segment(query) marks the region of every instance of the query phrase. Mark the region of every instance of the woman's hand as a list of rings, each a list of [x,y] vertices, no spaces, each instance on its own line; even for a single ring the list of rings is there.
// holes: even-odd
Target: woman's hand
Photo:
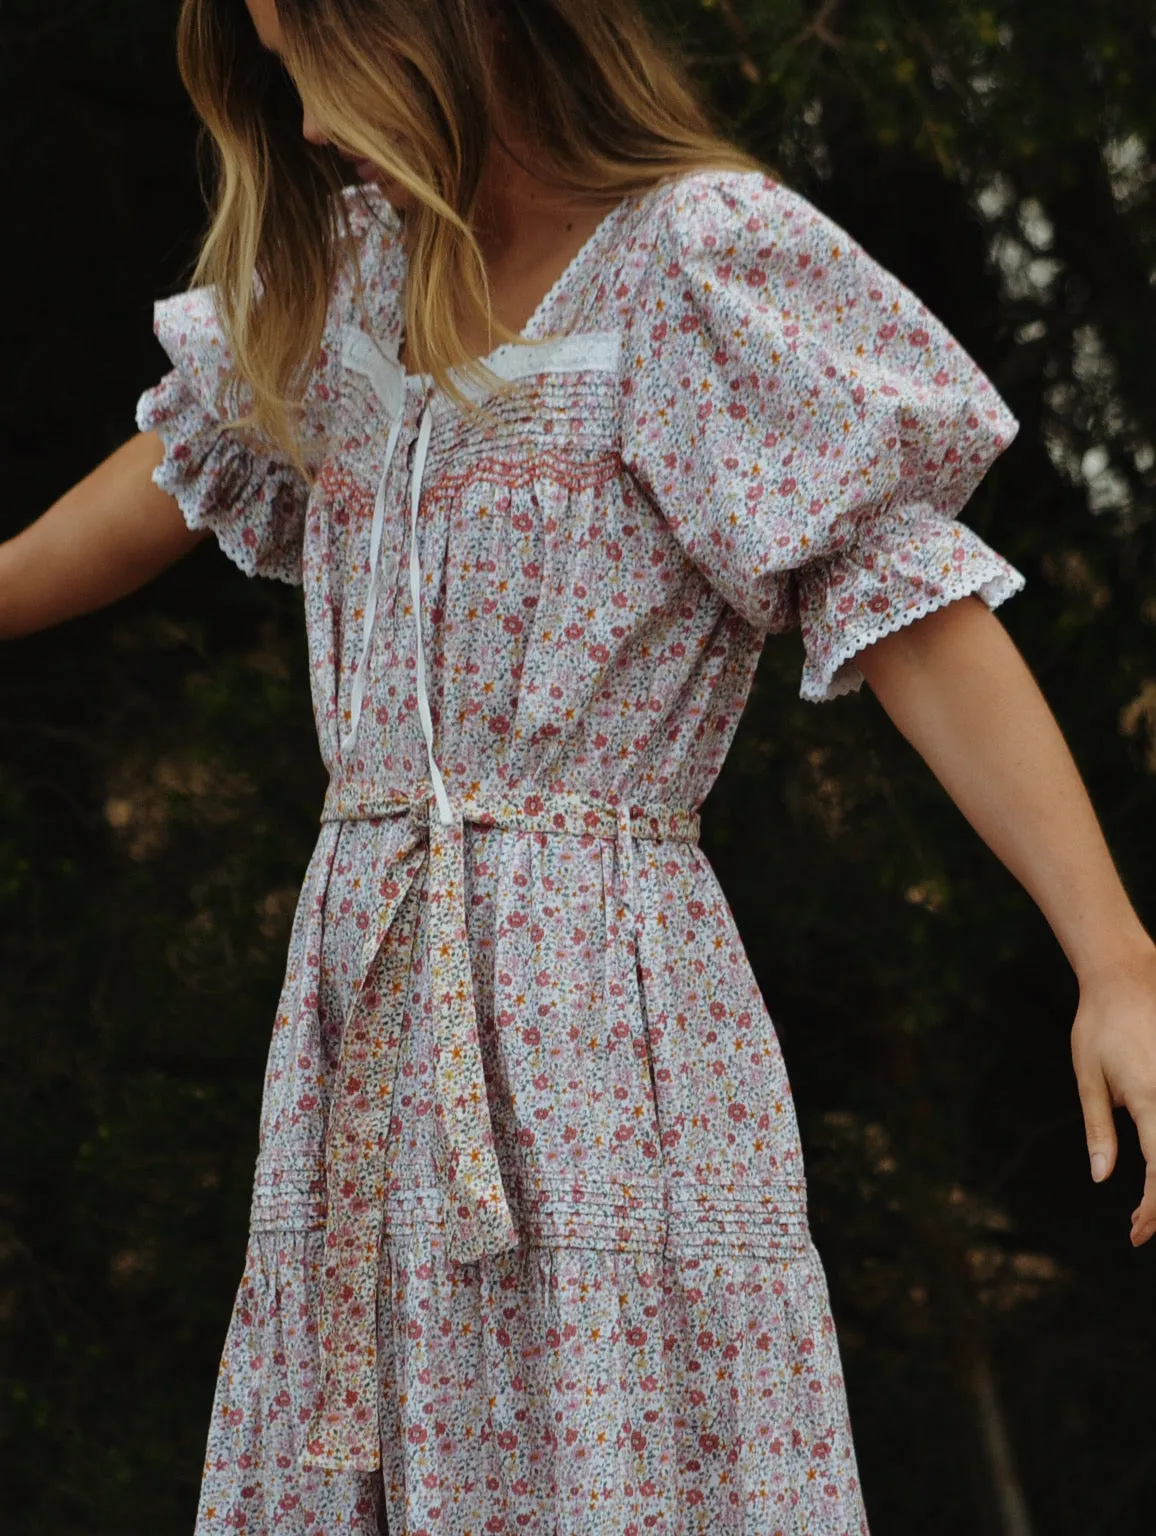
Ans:
[[[1093,1178],[1106,1179],[1114,1169],[1117,1147],[1112,1108],[1125,1107],[1135,1122],[1147,1168],[1143,1196],[1132,1216],[1131,1242],[1137,1247],[1156,1232],[1156,946],[1130,962],[1118,963],[1080,979],[1080,1003],[1071,1033],[1073,1062],[1083,1111]]]
[[[994,613],[975,595],[950,603],[865,649],[856,659],[864,677],[900,731],[918,750],[970,823],[1041,908],[1080,982],[1081,1000],[1072,1032],[1072,1050],[1092,1155],[1104,1155],[1108,1176],[1117,1153],[1112,1106],[1126,1106],[1136,1123],[1148,1169],[1144,1194],[1133,1218],[1132,1243],[1137,1246],[1156,1231],[1156,944],[1141,922],[1120,879],[1084,785],[1058,725],[1022,656]]]

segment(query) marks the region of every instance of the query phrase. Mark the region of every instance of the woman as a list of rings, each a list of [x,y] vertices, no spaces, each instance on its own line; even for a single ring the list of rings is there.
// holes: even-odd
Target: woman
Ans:
[[[993,610],[1025,580],[957,516],[1017,425],[986,377],[914,296],[830,221],[715,134],[628,0],[254,0],[185,0],[180,26],[183,75],[218,148],[218,199],[192,292],[158,305],[157,329],[175,367],[140,400],[137,436],[0,552],[0,622],[23,634],[130,592],[210,533],[245,571],[303,584],[317,726],[331,783],[297,912],[269,1059],[247,1262],[222,1360],[197,1527],[208,1533],[715,1533],[845,1536],[867,1530],[823,1270],[810,1238],[798,1130],[779,1044],[720,888],[696,844],[698,810],[722,764],[768,634],[801,628],[804,697],[819,702],[868,684],[984,839],[1039,903],[1082,982],[1073,1054],[1096,1176],[1114,1163],[1113,1103],[1132,1111],[1150,1168],[1132,1242],[1156,1225],[1156,948],[1128,903],[1056,723]]]

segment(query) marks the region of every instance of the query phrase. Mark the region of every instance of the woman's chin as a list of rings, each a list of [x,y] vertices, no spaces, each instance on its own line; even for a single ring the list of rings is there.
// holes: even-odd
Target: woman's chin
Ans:
[[[413,206],[416,200],[411,193],[395,180],[383,176],[375,184],[380,187],[383,194],[393,207],[400,213]]]
[[[354,167],[359,181],[364,185],[380,191],[391,205],[400,211],[412,205],[414,201],[412,194],[399,183],[377,168],[361,164]]]

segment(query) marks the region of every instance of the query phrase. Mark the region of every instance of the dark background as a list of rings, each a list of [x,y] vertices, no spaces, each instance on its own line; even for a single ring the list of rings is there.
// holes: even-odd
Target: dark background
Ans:
[[[191,1528],[217,1360],[242,1262],[262,1072],[293,904],[313,841],[323,786],[310,713],[299,592],[245,579],[209,543],[133,600],[0,651],[0,1425],[6,1529],[16,1536],[174,1536]],[[1144,1174],[1130,1118],[1120,1112],[1121,1161],[1106,1187],[1092,1186],[1068,1046],[1078,984],[1045,921],[891,724],[869,690],[818,707],[798,700],[798,634],[770,641],[738,739],[704,811],[703,844],[727,891],[782,1040],[803,1125],[814,1233],[828,1270],[873,1536],[1151,1536],[1155,1503],[1156,1243],[1135,1252],[1127,1235]],[[803,4],[681,0],[666,9],[731,128],[917,291],[989,372],[1023,426],[963,517],[1028,576],[1027,589],[998,610],[1061,721],[1142,920],[1156,921],[1156,382],[1155,46],[1152,7],[1137,0]],[[133,432],[134,400],[168,366],[151,334],[151,300],[184,286],[202,222],[191,119],[173,65],[174,0],[8,0],[0,14],[5,303],[0,536],[12,535]]]

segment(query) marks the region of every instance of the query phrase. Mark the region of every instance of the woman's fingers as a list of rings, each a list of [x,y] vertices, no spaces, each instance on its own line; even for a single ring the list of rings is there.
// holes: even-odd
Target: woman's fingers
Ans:
[[[1138,1105],[1128,1105],[1137,1127],[1141,1146],[1146,1163],[1146,1175],[1143,1195],[1140,1204],[1133,1213],[1131,1239],[1134,1246],[1139,1246],[1156,1232],[1156,1100],[1150,1098]]]
[[[1117,1141],[1113,1116],[1111,1095],[1100,1062],[1093,1055],[1088,1060],[1077,1049],[1074,1053],[1077,1083],[1084,1119],[1091,1172],[1094,1180],[1099,1182],[1108,1177],[1115,1166]]]
[[[1077,1083],[1083,1112],[1092,1177],[1098,1182],[1108,1177],[1115,1167],[1117,1144],[1112,1109],[1112,1096],[1099,1062],[1077,1061]],[[1141,1201],[1132,1214],[1131,1240],[1134,1246],[1140,1246],[1156,1233],[1156,1097],[1146,1096],[1141,1100],[1132,1099],[1126,1105],[1136,1125],[1142,1152],[1146,1165],[1146,1176]]]

